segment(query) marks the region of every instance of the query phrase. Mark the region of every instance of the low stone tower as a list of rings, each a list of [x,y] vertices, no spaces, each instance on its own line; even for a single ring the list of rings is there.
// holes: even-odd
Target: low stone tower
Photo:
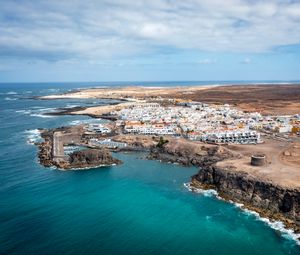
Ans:
[[[266,156],[263,154],[255,154],[251,156],[251,165],[256,166],[264,166],[266,163]]]

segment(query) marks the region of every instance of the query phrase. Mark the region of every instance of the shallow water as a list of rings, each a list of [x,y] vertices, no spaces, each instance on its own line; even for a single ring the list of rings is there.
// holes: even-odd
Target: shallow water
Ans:
[[[91,105],[96,100],[59,100],[51,101],[24,99],[29,96],[62,92],[69,89],[85,86],[86,84],[69,85],[62,90],[60,85],[47,85],[25,84],[0,87],[0,153],[0,254],[173,254],[275,254],[300,254],[300,249],[293,240],[279,232],[272,229],[265,223],[258,220],[256,216],[242,211],[232,204],[219,200],[214,197],[189,192],[183,184],[189,181],[191,176],[197,172],[197,168],[186,168],[175,165],[140,159],[143,154],[115,154],[125,163],[118,166],[100,168],[88,171],[59,171],[54,169],[44,168],[37,163],[36,147],[27,142],[38,139],[37,127],[46,128],[72,124],[82,121],[91,122],[90,118],[82,116],[58,116],[46,118],[41,117],[43,112],[70,105]],[[5,100],[6,96],[15,100]]]

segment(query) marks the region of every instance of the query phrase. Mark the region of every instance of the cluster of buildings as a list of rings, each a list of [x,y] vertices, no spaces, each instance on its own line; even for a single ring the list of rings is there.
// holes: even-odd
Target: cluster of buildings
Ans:
[[[263,118],[259,121],[255,123],[253,123],[252,127],[253,129],[262,130],[268,131],[276,133],[288,133],[299,134],[300,132],[300,115],[298,114],[297,114],[293,116],[268,116]]]
[[[155,102],[134,102],[127,107],[111,113],[116,116],[117,119],[115,128],[126,134],[157,135],[168,135],[176,137],[183,137],[192,140],[213,143],[228,144],[232,143],[245,144],[256,144],[262,142],[260,132],[289,133],[300,134],[300,115],[288,116],[262,116],[259,112],[247,113],[233,108],[226,104],[222,105],[210,105],[198,102],[179,102],[175,105],[167,106],[163,106]],[[93,123],[85,127],[87,133],[106,135],[112,132],[112,127],[102,124]],[[104,140],[102,145],[106,145],[109,147],[123,147],[123,144],[113,144],[113,141]],[[99,141],[90,141],[94,143],[99,143]]]
[[[181,136],[189,139],[215,143],[232,143],[247,144],[252,143],[254,144],[262,142],[259,131],[265,131],[270,130],[273,132],[300,132],[300,115],[277,117],[263,117],[259,112],[248,113],[235,109],[226,104],[222,105],[212,105],[196,102],[181,102],[176,105],[164,107],[157,103],[140,103],[112,113],[118,116],[117,126],[122,127],[124,133],[151,135],[164,135]]]
[[[111,133],[112,130],[108,127],[105,125],[97,123],[94,123],[87,125],[85,129],[86,129],[87,132],[102,134],[106,134]]]
[[[109,148],[122,148],[127,147],[127,143],[112,141],[111,139],[107,139],[101,140],[94,138],[95,139],[90,139],[89,144],[93,146],[103,146]]]

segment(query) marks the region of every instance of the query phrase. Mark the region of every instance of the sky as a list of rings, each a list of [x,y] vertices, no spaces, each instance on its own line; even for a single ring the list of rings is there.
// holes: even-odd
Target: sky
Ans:
[[[46,0],[0,0],[0,82],[111,81],[159,81],[254,80],[300,80],[300,0],[138,0]]]

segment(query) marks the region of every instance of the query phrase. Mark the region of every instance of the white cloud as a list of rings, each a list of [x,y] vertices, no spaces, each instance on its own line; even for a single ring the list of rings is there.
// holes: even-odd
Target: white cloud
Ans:
[[[116,56],[129,56],[137,54],[153,52],[161,47],[167,47],[183,49],[196,49],[204,51],[239,52],[262,52],[271,51],[274,47],[293,44],[300,44],[300,4],[287,1],[275,0],[264,1],[260,0],[193,0],[179,1],[155,0],[127,1],[123,0],[89,1],[24,1],[16,3],[11,1],[2,1],[0,11],[0,55],[33,56],[39,58],[67,59],[82,58],[90,59],[109,58]]]
[[[214,59],[210,59],[206,58],[206,59],[199,60],[198,63],[201,64],[214,64],[218,62]]]
[[[249,58],[246,58],[242,60],[241,63],[244,64],[249,64],[253,61]]]

